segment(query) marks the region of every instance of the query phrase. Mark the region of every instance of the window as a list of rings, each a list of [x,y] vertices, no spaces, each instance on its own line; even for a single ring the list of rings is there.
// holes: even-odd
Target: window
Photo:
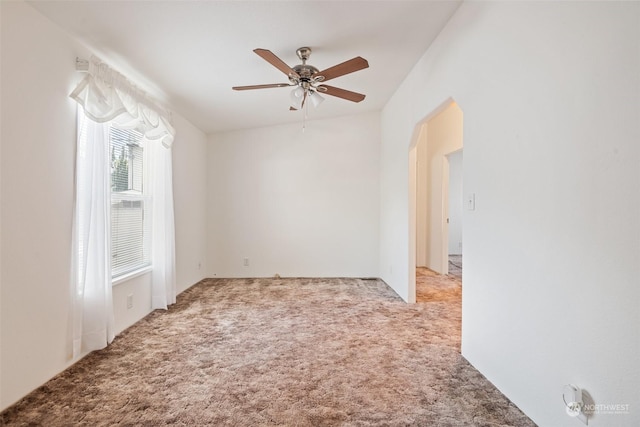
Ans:
[[[111,161],[111,243],[112,279],[151,265],[150,251],[151,245],[150,209],[151,201],[144,189],[144,153],[142,143],[143,135],[139,131],[130,129],[121,129],[111,126],[109,130],[109,145]]]
[[[171,125],[170,114],[157,106],[154,101],[119,73],[92,55],[89,63],[89,70],[69,96],[79,103],[76,154],[76,187],[73,213],[71,282],[73,293],[70,323],[69,345],[75,361],[85,352],[105,348],[114,339],[113,284],[126,280],[135,274],[149,271],[151,309],[165,309],[176,301],[175,254],[175,238],[171,160],[175,131]],[[124,127],[138,127],[138,131],[123,130]]]

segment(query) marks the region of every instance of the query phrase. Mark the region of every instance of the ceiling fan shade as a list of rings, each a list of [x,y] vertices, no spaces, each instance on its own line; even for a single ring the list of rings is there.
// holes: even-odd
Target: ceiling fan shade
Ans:
[[[270,51],[266,49],[254,49],[254,52],[288,76],[289,83],[242,86],[236,86],[231,89],[240,91],[245,90],[284,87],[295,87],[290,95],[291,101],[291,110],[301,110],[305,105],[308,98],[315,108],[320,105],[324,100],[320,93],[326,94],[354,102],[360,102],[365,99],[365,95],[339,88],[323,84],[326,81],[367,68],[369,64],[365,59],[359,56],[321,71],[315,67],[306,63],[311,53],[311,47],[301,47],[296,52],[302,63],[292,68]]]
[[[304,90],[301,86],[298,86],[294,89],[293,89],[290,95],[291,99],[291,107],[296,110],[301,109],[303,104],[305,91]]]
[[[316,92],[311,92],[309,95],[309,99],[313,105],[313,106],[317,108],[324,100],[324,97],[323,97]]]

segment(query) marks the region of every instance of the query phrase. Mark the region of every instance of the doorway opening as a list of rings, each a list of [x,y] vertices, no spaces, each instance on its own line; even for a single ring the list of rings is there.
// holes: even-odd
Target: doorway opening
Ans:
[[[462,111],[456,102],[450,99],[417,125],[410,151],[410,185],[411,189],[410,214],[410,273],[410,290],[413,284],[417,302],[424,302],[438,298],[460,298],[462,279],[462,219],[463,203],[462,182],[463,168]]]

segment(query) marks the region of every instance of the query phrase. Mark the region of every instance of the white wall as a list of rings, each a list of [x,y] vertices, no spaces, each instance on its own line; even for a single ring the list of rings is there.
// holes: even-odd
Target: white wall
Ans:
[[[172,149],[175,228],[176,226],[176,271],[177,293],[182,292],[205,277],[207,269],[207,214],[207,152],[208,142],[205,134],[178,114],[174,114],[174,125],[177,131],[176,138]]]
[[[69,285],[76,129],[75,105],[68,95],[82,76],[75,71],[75,56],[87,57],[87,51],[28,5],[22,2],[0,2],[1,18],[1,162],[1,236],[0,393],[0,410],[5,408],[65,368],[70,363],[67,350],[67,318],[69,310]],[[206,236],[193,230],[205,230],[206,136],[175,113],[174,118],[177,131],[174,152],[174,183],[176,207],[177,275],[179,291],[203,278],[204,264],[199,271],[196,264],[205,258]],[[114,308],[118,332],[149,312],[148,277],[143,276],[114,287]],[[127,312],[125,300],[128,293],[134,294],[134,309]]]
[[[589,426],[640,426],[639,388],[640,215],[640,127],[640,3],[576,2],[472,2],[463,4],[384,109],[382,116],[381,199],[381,276],[403,297],[409,300],[409,147],[415,137],[415,125],[452,96],[464,112],[464,192],[476,194],[476,211],[464,211],[463,355],[540,426],[581,425],[565,413],[561,395],[563,384],[574,383],[586,389],[597,404],[630,404],[630,414],[594,415]]]
[[[448,247],[448,253],[457,255],[462,253],[462,242],[463,236],[462,231],[463,201],[463,151],[461,150],[448,155],[447,158],[449,165],[449,194],[448,198],[449,202]]]
[[[74,70],[75,48],[64,34],[55,30],[49,22],[22,2],[1,2],[1,92],[2,204],[1,211],[2,277],[1,304],[0,407],[4,408],[63,369],[67,362],[66,332],[69,303],[69,283],[75,152],[75,107],[68,97],[77,76]]]
[[[417,140],[417,144],[415,148],[416,162],[415,176],[416,196],[416,263],[416,267],[428,267],[428,255],[429,217],[428,212],[429,208],[428,201],[428,192],[430,181],[428,164],[429,162],[427,144],[427,125],[421,126]]]
[[[302,123],[218,134],[210,137],[209,146],[209,275],[220,277],[266,277],[278,274],[283,277],[300,276],[331,276],[378,277],[378,244],[380,116],[377,112],[340,118],[310,121],[302,133]],[[249,266],[243,266],[243,258],[249,258]]]

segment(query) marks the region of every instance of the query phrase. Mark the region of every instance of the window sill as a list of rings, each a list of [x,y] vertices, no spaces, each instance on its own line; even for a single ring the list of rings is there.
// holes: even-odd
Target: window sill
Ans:
[[[134,278],[148,273],[152,271],[152,266],[150,265],[133,271],[120,276],[112,280],[112,286],[115,286],[125,282]]]

